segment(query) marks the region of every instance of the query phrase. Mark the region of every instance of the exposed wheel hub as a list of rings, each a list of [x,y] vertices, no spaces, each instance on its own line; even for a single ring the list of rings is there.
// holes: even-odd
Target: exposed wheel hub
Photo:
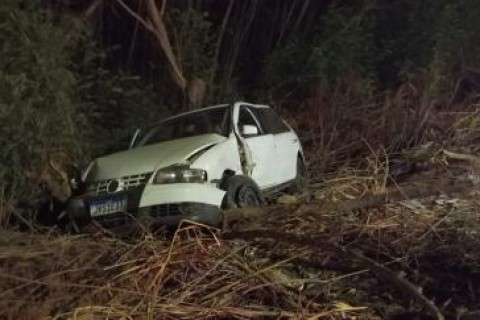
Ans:
[[[246,207],[259,206],[260,204],[259,198],[258,195],[254,189],[248,186],[244,186],[242,187],[241,187],[238,193],[237,199],[237,203],[239,207]]]

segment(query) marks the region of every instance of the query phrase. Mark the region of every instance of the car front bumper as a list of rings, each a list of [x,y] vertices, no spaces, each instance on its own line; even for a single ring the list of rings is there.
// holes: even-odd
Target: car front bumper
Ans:
[[[183,220],[188,220],[215,225],[221,222],[220,208],[225,192],[210,184],[179,183],[162,185],[147,184],[145,187],[128,190],[109,195],[98,195],[92,196],[88,195],[80,196],[71,199],[68,204],[67,214],[74,220],[81,223],[87,223],[93,219],[107,226],[125,224],[139,217],[148,218],[156,224],[171,226],[177,225]],[[91,214],[91,203],[109,199],[113,197],[125,199],[126,203],[126,210],[99,215]]]

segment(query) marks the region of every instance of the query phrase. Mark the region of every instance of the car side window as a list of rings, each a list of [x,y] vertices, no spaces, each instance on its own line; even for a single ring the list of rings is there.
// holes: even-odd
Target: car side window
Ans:
[[[254,108],[253,111],[258,119],[259,119],[262,125],[267,133],[276,134],[287,132],[291,129],[287,126],[284,122],[275,112],[275,111],[270,108]]]
[[[251,126],[255,126],[257,129],[259,134],[262,134],[262,128],[260,128],[259,124],[247,107],[243,106],[242,106],[239,111],[238,127],[241,132],[243,126],[247,125]]]

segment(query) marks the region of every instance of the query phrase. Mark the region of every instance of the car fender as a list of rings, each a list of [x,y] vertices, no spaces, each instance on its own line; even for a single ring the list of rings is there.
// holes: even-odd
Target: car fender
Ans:
[[[230,170],[234,172],[240,172],[242,171],[240,159],[238,151],[238,146],[235,138],[232,135],[230,138],[211,147],[193,161],[190,166],[193,168],[204,169],[207,173],[207,177],[210,182],[220,181],[222,178],[225,171]]]

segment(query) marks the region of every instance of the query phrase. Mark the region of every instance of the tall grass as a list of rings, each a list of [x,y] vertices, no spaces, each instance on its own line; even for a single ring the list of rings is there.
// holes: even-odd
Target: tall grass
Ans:
[[[467,131],[469,136],[475,129],[478,114],[475,104],[466,103],[458,105],[440,104],[438,100],[417,88],[412,84],[401,85],[396,91],[388,91],[357,105],[342,103],[327,93],[319,90],[302,102],[295,112],[289,115],[289,120],[302,136],[302,140],[309,155],[310,165],[313,170],[320,172],[328,172],[344,166],[355,165],[364,159],[374,150],[384,149],[386,155],[394,156],[404,150],[412,149],[426,142],[431,141],[446,144],[460,139],[461,131],[457,127],[462,124],[471,127],[462,129]],[[284,109],[295,109],[291,106],[284,106]]]

